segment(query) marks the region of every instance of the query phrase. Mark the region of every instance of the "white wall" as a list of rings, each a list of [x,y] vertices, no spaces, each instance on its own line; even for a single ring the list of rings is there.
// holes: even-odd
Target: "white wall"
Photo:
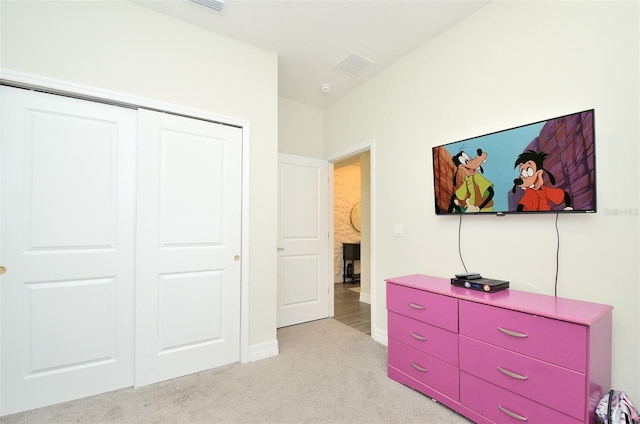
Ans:
[[[639,341],[640,337],[639,244],[639,162],[640,70],[639,3],[635,1],[509,2],[497,0],[409,55],[328,108],[325,113],[325,152],[327,157],[370,139],[376,139],[376,205],[374,274],[380,280],[373,282],[376,333],[386,333],[384,278],[414,273],[432,274],[447,277],[463,269],[457,252],[458,218],[434,216],[431,147],[572,112],[595,108],[596,128],[598,214],[561,216],[558,224],[561,237],[558,295],[614,305],[613,387],[626,390],[637,403],[640,399]],[[463,237],[468,244],[464,258],[468,268],[489,277],[510,280],[512,288],[537,291],[526,283],[534,284],[552,295],[555,270],[555,215],[498,217],[474,215],[463,220]],[[393,223],[404,223],[404,238],[391,237]]]
[[[276,338],[277,143],[277,55],[229,39],[151,11],[129,2],[115,1],[102,2],[28,1],[15,2],[1,1],[1,68],[121,93],[248,120],[251,126],[250,217],[250,253],[249,345],[274,342]]]
[[[315,158],[323,158],[323,133],[324,117],[323,110],[290,100],[283,98],[279,98],[279,104],[278,119],[279,123],[278,132],[278,148],[280,153],[284,153]]]

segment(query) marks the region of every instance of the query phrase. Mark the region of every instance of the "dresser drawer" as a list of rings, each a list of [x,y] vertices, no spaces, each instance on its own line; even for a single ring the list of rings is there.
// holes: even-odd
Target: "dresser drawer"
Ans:
[[[405,344],[443,360],[455,366],[458,366],[458,334],[399,314],[391,311],[388,311],[388,331],[389,337],[393,338]]]
[[[542,404],[538,403],[461,371],[460,376],[460,403],[497,423],[517,423],[521,422],[547,424],[574,424],[583,423],[583,419],[577,419]],[[569,392],[564,397],[571,397]]]
[[[398,313],[454,332],[458,332],[458,303],[457,299],[389,283],[387,285],[387,309]]]
[[[430,355],[390,338],[388,349],[388,364],[391,366],[452,399],[459,400],[459,373],[458,368],[453,366]]]
[[[459,301],[460,334],[483,341],[584,373],[587,368],[587,327],[585,326],[495,307],[469,301]]]
[[[586,407],[586,396],[578,396],[586,390],[586,375],[520,354],[508,351],[504,349],[468,338],[460,335],[460,370],[476,376],[523,396],[577,418],[582,418]]]

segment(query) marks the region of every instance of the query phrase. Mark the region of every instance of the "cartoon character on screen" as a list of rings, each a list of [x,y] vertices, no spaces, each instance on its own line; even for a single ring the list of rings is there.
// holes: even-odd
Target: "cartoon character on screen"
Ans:
[[[546,172],[552,185],[556,183],[555,177],[549,171],[544,168],[544,161],[549,154],[542,152],[539,153],[532,150],[528,150],[520,154],[514,164],[514,168],[519,167],[520,174],[519,178],[514,179],[514,185],[512,189],[512,193],[516,193],[516,187],[520,187],[525,192],[518,203],[517,211],[551,211],[551,202],[555,205],[565,204],[564,210],[573,210],[570,195],[564,190],[560,188],[550,187],[545,186],[543,176]]]
[[[487,157],[487,153],[482,151],[482,149],[477,149],[477,156],[472,158],[463,150],[451,158],[456,168],[453,179],[454,187],[457,187],[450,200],[449,212],[465,213],[488,212],[493,211],[494,184],[482,175],[485,172],[481,165],[486,162]],[[462,173],[464,179],[458,187],[458,173]]]

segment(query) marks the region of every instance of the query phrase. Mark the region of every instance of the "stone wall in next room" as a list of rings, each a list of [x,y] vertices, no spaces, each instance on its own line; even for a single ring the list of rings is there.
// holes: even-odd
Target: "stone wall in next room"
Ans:
[[[350,217],[350,213],[353,206],[361,200],[361,167],[359,162],[349,164],[342,166],[339,161],[334,168],[334,282],[343,282],[343,276],[342,243],[355,243],[360,242],[361,238],[360,232],[356,231],[351,224]],[[357,260],[354,267],[354,273],[360,273],[360,264]]]

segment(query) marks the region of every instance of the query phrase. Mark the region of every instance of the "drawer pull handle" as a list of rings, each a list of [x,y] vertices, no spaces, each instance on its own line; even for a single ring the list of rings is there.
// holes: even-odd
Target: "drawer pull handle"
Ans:
[[[521,380],[528,380],[528,377],[526,376],[520,375],[516,373],[509,371],[499,366],[496,368],[504,374],[510,377]]]
[[[410,332],[410,335],[415,339],[421,341],[427,341],[427,338],[423,336],[417,334],[413,332]]]
[[[425,306],[417,304],[410,302],[408,303],[411,308],[419,310],[423,310],[426,309]]]
[[[500,405],[498,405],[498,407],[502,412],[511,417],[521,421],[528,421],[528,418],[517,414],[508,410]]]
[[[505,334],[515,337],[522,338],[526,338],[529,336],[526,334],[517,332],[500,327],[498,327],[498,330]]]
[[[412,367],[419,371],[423,372],[427,372],[428,371],[427,369],[420,366],[421,365],[416,364],[413,362],[411,362]]]

